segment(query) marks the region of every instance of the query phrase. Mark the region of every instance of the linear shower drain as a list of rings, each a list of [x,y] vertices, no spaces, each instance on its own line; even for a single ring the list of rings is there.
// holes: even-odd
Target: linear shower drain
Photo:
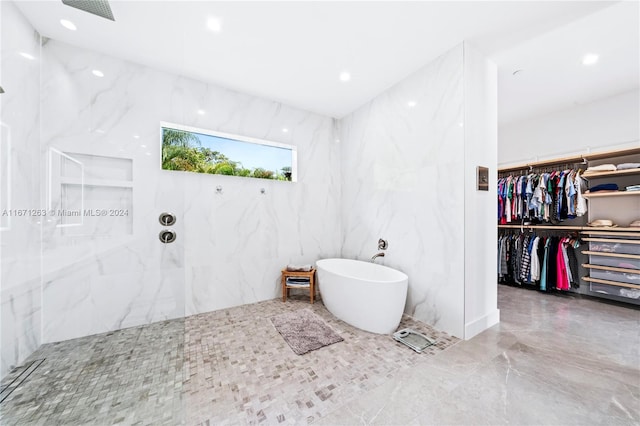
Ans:
[[[0,403],[4,401],[11,393],[27,380],[27,379],[46,359],[37,359],[22,366],[15,368],[6,378],[5,382],[9,382],[5,385],[3,384],[0,391]]]

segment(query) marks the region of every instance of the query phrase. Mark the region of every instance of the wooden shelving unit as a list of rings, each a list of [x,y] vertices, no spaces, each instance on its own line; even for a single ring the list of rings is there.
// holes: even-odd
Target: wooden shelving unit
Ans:
[[[607,218],[623,226],[640,217],[631,219],[637,209],[637,202],[640,198],[640,191],[614,191],[582,194],[589,202],[589,216],[583,219],[583,225],[554,225],[550,224],[526,225],[515,222],[498,226],[499,229],[548,230],[563,232],[578,232],[583,236],[582,240],[591,244],[591,248],[596,248],[595,243],[609,244],[611,250],[634,252],[640,243],[640,227],[592,227],[585,224],[591,220]],[[578,292],[595,296],[627,301],[636,304],[631,295],[640,290],[640,283],[636,284],[634,279],[627,279],[630,275],[635,277],[640,273],[640,269],[633,269],[640,263],[640,254],[629,254],[616,252],[585,250],[582,254],[589,257],[582,265],[581,276],[587,271],[586,277],[581,279],[588,284],[585,291],[580,288]],[[582,154],[501,167],[497,170],[500,177],[510,174],[526,174],[536,169],[540,170],[570,167],[579,167],[585,170],[590,166],[606,163],[640,162],[640,144],[633,148]],[[599,183],[612,181],[623,187],[636,180],[640,183],[640,168],[623,170],[594,172],[581,175],[593,186]],[[623,247],[615,246],[619,244],[628,245]]]

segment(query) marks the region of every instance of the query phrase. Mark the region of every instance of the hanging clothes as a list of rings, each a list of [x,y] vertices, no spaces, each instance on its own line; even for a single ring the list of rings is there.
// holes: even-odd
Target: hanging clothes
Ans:
[[[524,175],[511,175],[500,178],[497,185],[498,223],[506,224],[527,219],[537,222],[559,223],[564,220],[582,216],[587,213],[587,205],[584,194],[587,189],[586,181],[582,176],[582,170],[556,170],[550,173],[531,173]]]
[[[532,232],[510,231],[499,236],[498,243],[498,279],[500,283],[534,286],[542,291],[565,291],[579,287],[579,273],[577,256],[575,250],[579,247],[580,243],[577,237],[569,235],[561,237],[557,236],[546,237]]]

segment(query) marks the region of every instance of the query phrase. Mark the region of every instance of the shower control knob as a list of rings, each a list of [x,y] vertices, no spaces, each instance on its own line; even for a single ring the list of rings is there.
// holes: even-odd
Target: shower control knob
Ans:
[[[165,244],[171,243],[175,241],[177,236],[177,235],[174,230],[165,229],[161,231],[160,230],[159,237],[160,241]]]
[[[159,219],[160,224],[164,226],[171,226],[175,224],[176,222],[176,216],[173,214],[164,212],[160,214]]]

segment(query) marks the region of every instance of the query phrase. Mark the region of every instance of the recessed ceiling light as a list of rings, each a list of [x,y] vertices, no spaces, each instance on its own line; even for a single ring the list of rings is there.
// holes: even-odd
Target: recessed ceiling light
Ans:
[[[282,132],[284,133],[288,133],[289,131],[289,129],[287,128],[282,128]]]
[[[137,134],[135,134],[132,136],[136,139],[139,139],[141,137]]]
[[[198,109],[197,112],[197,114],[201,115],[205,115],[205,111],[201,109]]]
[[[23,57],[30,60],[35,60],[35,57],[28,53],[24,52],[20,52],[19,54]]]
[[[144,144],[143,144],[139,146],[142,148],[146,148],[148,146]]]
[[[348,71],[344,71],[340,73],[339,77],[340,81],[345,82],[349,81],[351,79],[351,75]]]
[[[220,32],[222,29],[222,22],[220,18],[215,17],[211,17],[207,19],[207,28],[212,31],[215,32]]]
[[[74,31],[77,29],[76,25],[72,22],[68,20],[64,19],[61,19],[60,22],[62,26],[72,31]]]
[[[591,53],[589,53],[584,56],[582,60],[583,65],[592,65],[597,63],[599,59],[599,55]]]
[[[409,101],[407,104],[408,107],[415,107],[417,104],[417,102],[415,101]]]
[[[92,74],[97,77],[104,77],[104,73],[101,71],[96,69],[92,71]]]

